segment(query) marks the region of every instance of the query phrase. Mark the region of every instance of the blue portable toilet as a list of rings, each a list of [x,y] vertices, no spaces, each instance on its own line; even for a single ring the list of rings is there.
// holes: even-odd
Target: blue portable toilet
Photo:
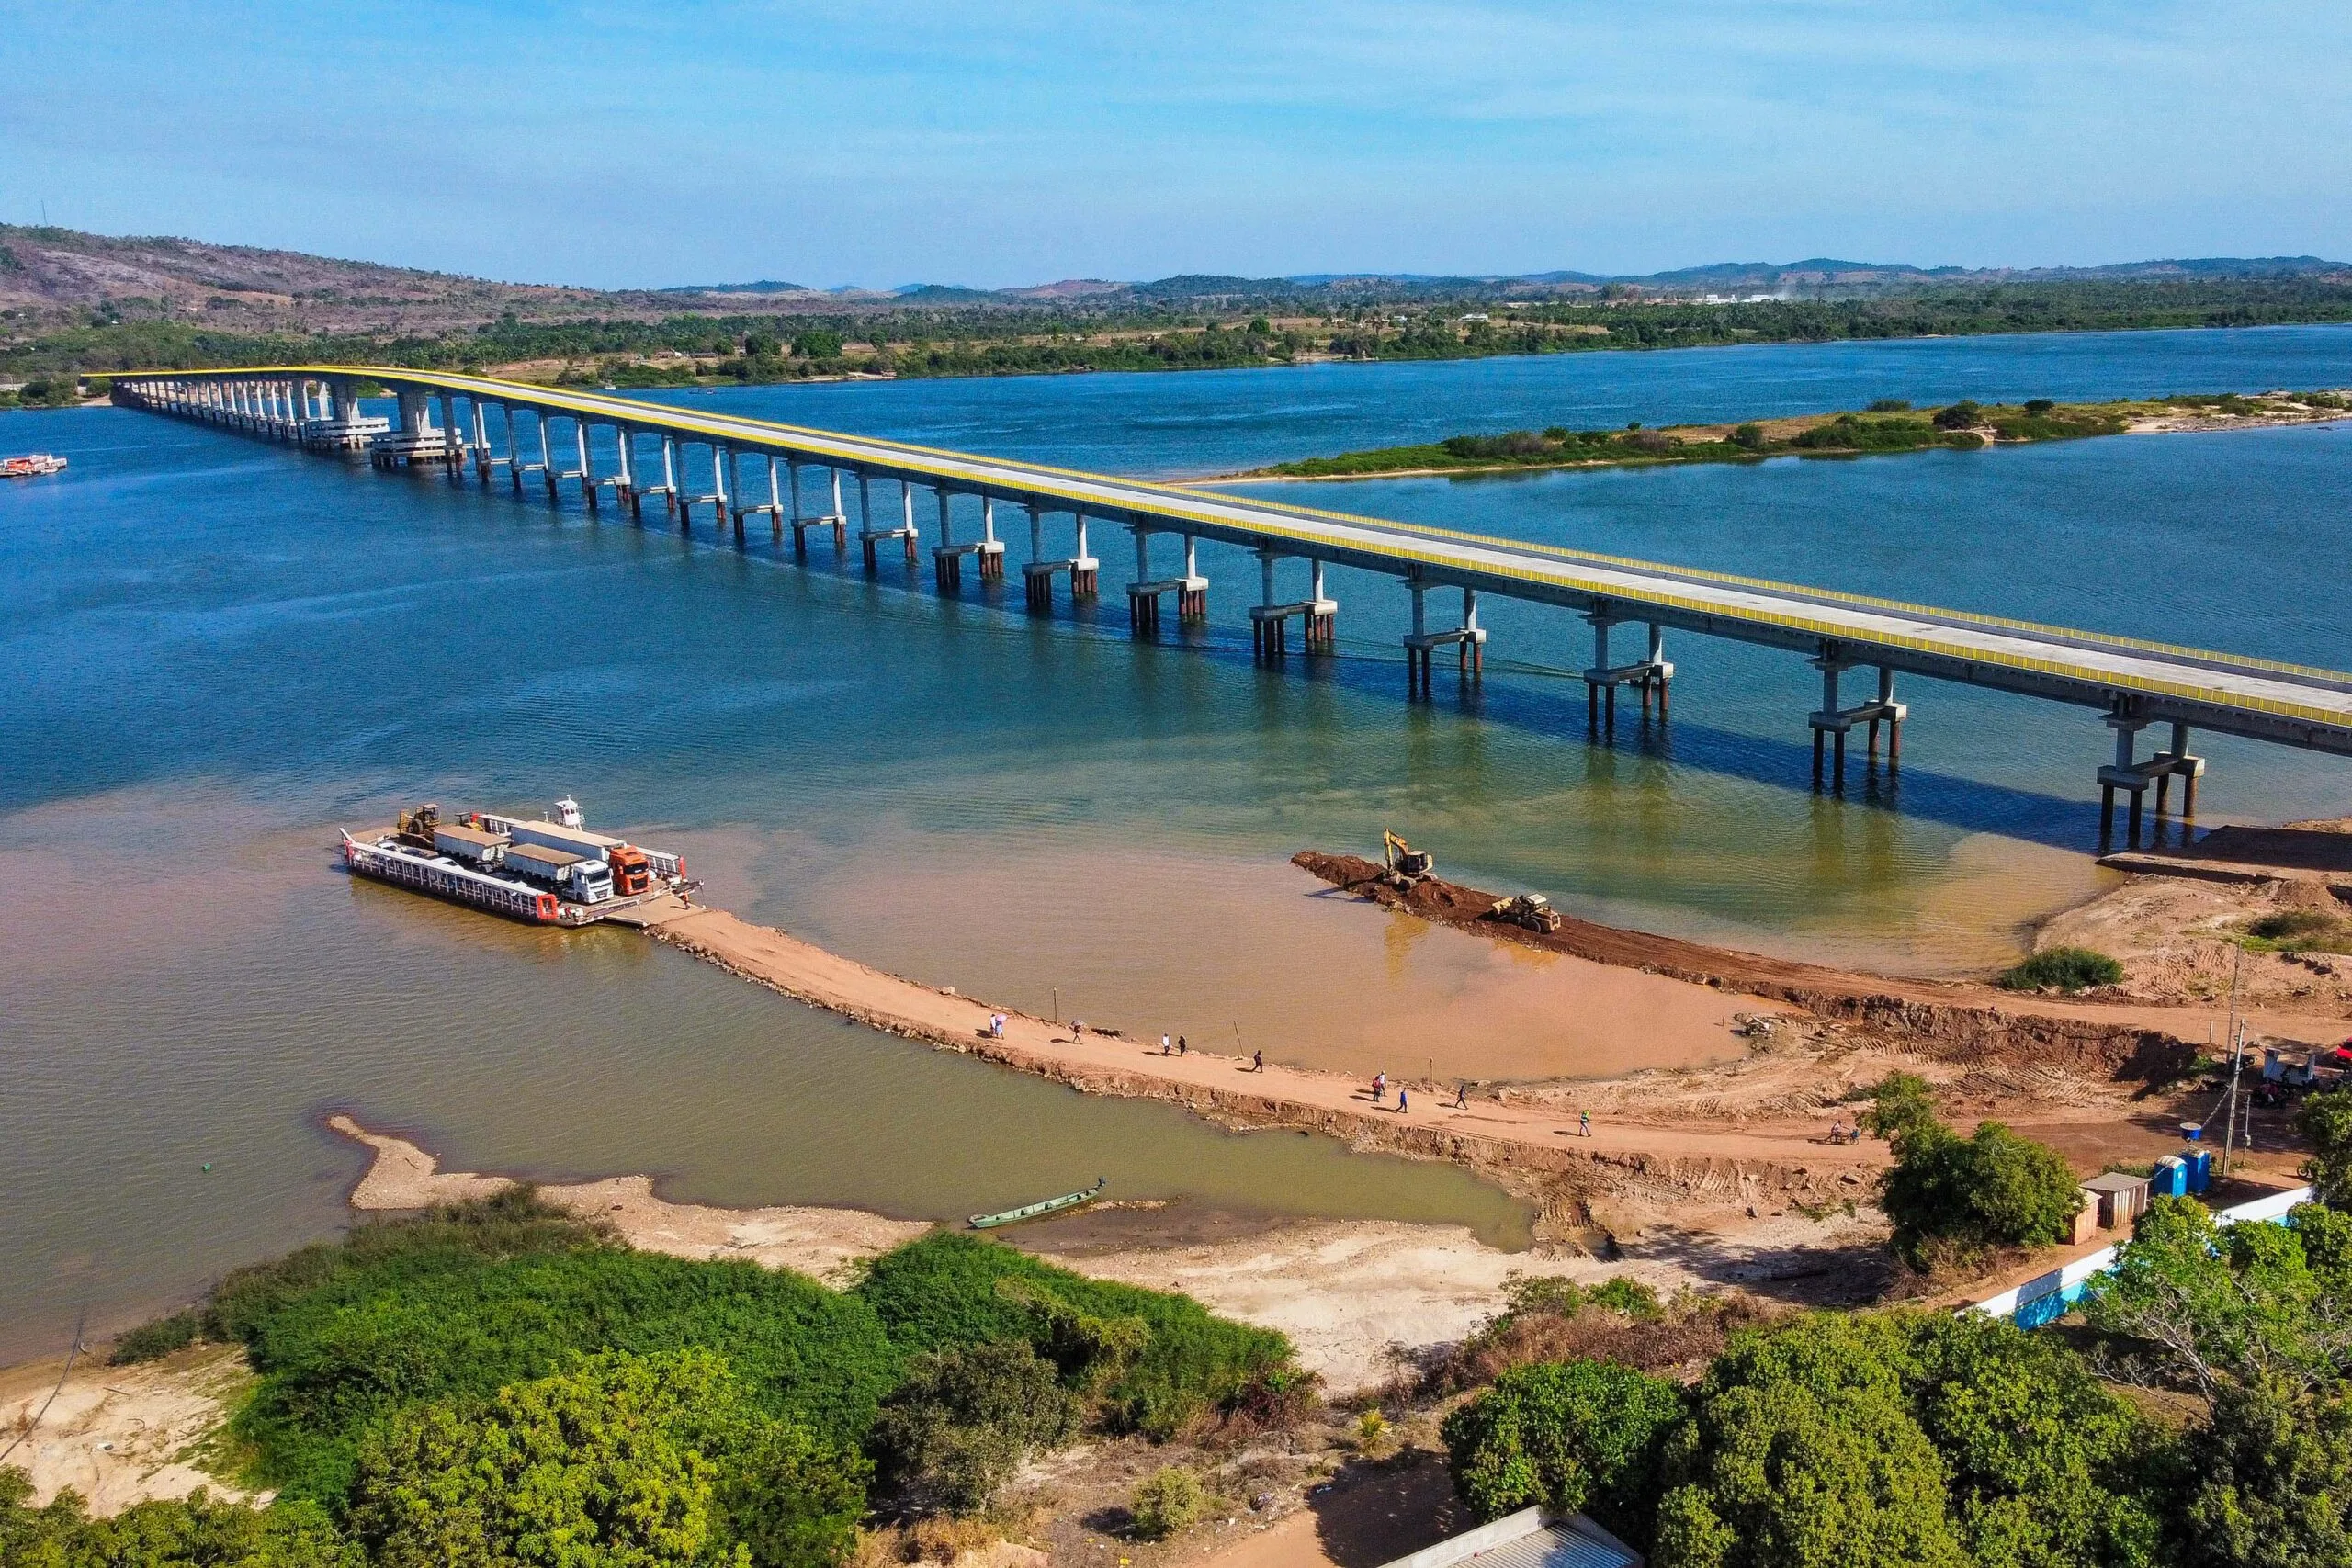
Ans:
[[[2203,1194],[2210,1189],[2211,1175],[2211,1155],[2210,1150],[2200,1148],[2188,1153],[2183,1157],[2187,1166],[2187,1180],[2188,1191],[2192,1194]]]
[[[2185,1196],[2188,1190],[2188,1169],[2183,1158],[2167,1155],[2155,1161],[2151,1178],[2151,1196]]]

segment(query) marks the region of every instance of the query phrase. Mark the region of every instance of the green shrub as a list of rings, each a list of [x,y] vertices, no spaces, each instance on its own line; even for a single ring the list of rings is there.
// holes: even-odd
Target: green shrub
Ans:
[[[1079,1400],[1060,1384],[1054,1364],[1038,1357],[1026,1342],[1015,1339],[937,1350],[917,1358],[905,1382],[882,1404],[866,1442],[887,1481],[915,1502],[966,1514],[982,1509],[1027,1457],[1062,1446],[1075,1434],[1082,1413]]]
[[[1615,1276],[1591,1290],[1586,1296],[1590,1304],[1618,1312],[1641,1321],[1658,1321],[1664,1314],[1662,1306],[1655,1290],[1646,1284],[1625,1276]]]
[[[1897,398],[1882,398],[1868,404],[1868,412],[1910,412],[1914,406],[1909,400]]]
[[[1696,1390],[1693,1416],[1668,1442],[1653,1562],[1662,1568],[1759,1568],[1791,1562],[2039,1564],[2046,1568],[2147,1568],[2160,1561],[2157,1505],[2168,1472],[2162,1439],[2064,1343],[1986,1316],[1917,1313],[1816,1314],[1736,1339]]]
[[[1750,451],[1761,451],[1770,444],[1760,423],[1750,422],[1742,423],[1734,428],[1728,438],[1733,445]]]
[[[1954,431],[1968,429],[1978,423],[1984,413],[1981,405],[1973,400],[1964,400],[1937,411],[1931,422],[1939,430]]]
[[[2307,1097],[2297,1110],[2294,1125],[2298,1134],[2309,1141],[2313,1153],[2301,1167],[2301,1174],[2313,1184],[2318,1200],[2335,1210],[2352,1209],[2352,1091],[2341,1088]]]
[[[557,1374],[582,1355],[607,1349],[642,1355],[702,1347],[724,1349],[749,1399],[771,1417],[796,1419],[829,1441],[854,1441],[900,1373],[902,1359],[865,1301],[748,1261],[698,1262],[619,1248],[582,1225],[550,1221],[531,1201],[500,1199],[409,1223],[360,1227],[343,1246],[312,1248],[226,1280],[211,1309],[229,1337],[244,1341],[260,1383],[231,1425],[257,1452],[256,1476],[288,1494],[339,1506],[355,1477],[360,1443],[374,1427],[413,1404],[491,1398],[501,1388]]]
[[[2339,923],[2335,918],[2324,912],[2310,910],[2289,910],[2262,915],[2249,922],[2246,930],[2252,935],[2284,946],[2299,939],[2335,933]]]
[[[1071,1314],[1102,1321],[1138,1318],[1149,1332],[1135,1359],[1098,1390],[1110,1425],[1166,1438],[1197,1414],[1237,1406],[1272,1382],[1295,1375],[1291,1347],[1283,1335],[1215,1317],[1189,1297],[1087,1279],[997,1243],[943,1230],[877,1258],[853,1292],[872,1307],[895,1344],[909,1353],[1022,1337],[1049,1355],[1058,1342],[1054,1315],[1034,1303],[1047,1297]],[[1069,1376],[1084,1377],[1083,1368],[1065,1368]]]
[[[1567,1318],[1575,1318],[1586,1303],[1586,1292],[1574,1281],[1560,1276],[1529,1276],[1514,1271],[1506,1277],[1503,1293],[1506,1304],[1504,1317],[1547,1315]]]
[[[1584,1360],[1532,1364],[1504,1371],[1490,1389],[1449,1415],[1442,1428],[1458,1493],[1480,1517],[1492,1519],[1536,1503],[1560,1512],[1588,1511],[1607,1527],[1639,1539],[1646,1536],[1646,1517],[1656,1500],[1658,1455],[1668,1432],[1684,1416],[1680,1393],[1673,1383],[1613,1363]]]
[[[864,1510],[864,1464],[853,1454],[828,1450],[798,1426],[767,1419],[751,1407],[722,1358],[706,1349],[648,1357],[597,1354],[565,1374],[505,1387],[487,1403],[445,1401],[407,1408],[369,1439],[351,1510],[355,1532],[383,1564],[560,1562],[684,1567],[732,1561],[739,1541],[757,1563],[814,1567],[839,1560]]]
[[[1136,1486],[1129,1505],[1135,1533],[1145,1540],[1160,1540],[1172,1538],[1197,1523],[1206,1511],[1207,1496],[1197,1476],[1188,1470],[1171,1466],[1160,1468]]]
[[[118,1337],[107,1358],[111,1365],[121,1366],[159,1359],[204,1338],[205,1317],[202,1312],[192,1307],[134,1328]]]
[[[105,1518],[90,1518],[81,1498],[69,1488],[42,1508],[27,1506],[32,1485],[23,1471],[0,1466],[0,1563],[9,1568],[366,1568],[366,1557],[314,1505],[284,1501],[261,1510],[232,1501],[216,1501],[202,1488],[185,1499],[140,1502]]]
[[[2081,1201],[2079,1184],[2067,1162],[2049,1146],[2019,1136],[1999,1122],[1982,1122],[1972,1137],[1963,1138],[1939,1124],[1895,1142],[1896,1164],[1882,1179],[1880,1203],[1893,1224],[1894,1249],[1917,1265],[1927,1258],[1930,1243],[1952,1244],[1965,1254],[1991,1247],[2052,1245],[2067,1240]]]
[[[2123,965],[2109,956],[2081,947],[2063,946],[2041,951],[1996,977],[1996,984],[2007,989],[2025,990],[2052,987],[2070,992],[2091,987],[2119,984],[2124,977]]]

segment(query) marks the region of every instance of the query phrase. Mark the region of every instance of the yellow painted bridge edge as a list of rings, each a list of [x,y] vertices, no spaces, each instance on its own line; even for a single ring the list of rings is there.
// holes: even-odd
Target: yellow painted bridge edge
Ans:
[[[203,370],[155,370],[112,373],[110,379],[293,375],[412,381],[456,392],[477,390],[610,417],[610,404],[621,403],[648,416],[632,423],[741,440],[729,424],[760,426],[793,437],[796,445],[858,463],[861,447],[884,449],[933,462],[1005,465],[1085,484],[1107,484],[1164,496],[1170,513],[1216,527],[1234,528],[1235,521],[1177,502],[1218,502],[1227,499],[1187,487],[933,447],[879,436],[854,435],[741,415],[705,417],[667,405],[486,377],[371,366],[306,365]],[[1996,628],[2086,642],[2118,649],[2216,661],[2246,672],[2267,671],[2333,682],[2352,682],[2352,674],[2315,667],[1696,569],[1250,498],[1249,506],[1343,525],[1403,532],[1476,547],[1541,553],[1568,562],[1611,566],[1903,614],[1931,615]],[[1485,564],[1476,570],[1604,598],[1651,604],[1704,615],[1782,626],[1830,640],[1860,641],[2140,692],[2290,717],[2334,728],[2344,728],[2343,715],[2305,705],[1901,634],[1868,633],[1797,615],[1721,604],[1530,569]],[[1461,562],[1401,547],[1358,546],[1402,560],[1460,570]],[[1302,543],[1329,543],[1318,536],[1271,526],[1261,531]],[[1036,484],[1029,487],[1079,501],[1075,492]]]

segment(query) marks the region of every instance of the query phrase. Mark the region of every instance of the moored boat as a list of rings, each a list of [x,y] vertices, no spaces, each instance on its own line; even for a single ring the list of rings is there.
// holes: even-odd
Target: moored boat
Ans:
[[[68,466],[67,458],[51,454],[34,453],[0,458],[0,478],[28,478],[57,473]]]
[[[1091,1188],[1065,1194],[998,1213],[971,1216],[968,1221],[970,1227],[976,1229],[994,1228],[1065,1211],[1091,1201],[1099,1196],[1107,1185],[1107,1178],[1098,1178],[1097,1183]]]

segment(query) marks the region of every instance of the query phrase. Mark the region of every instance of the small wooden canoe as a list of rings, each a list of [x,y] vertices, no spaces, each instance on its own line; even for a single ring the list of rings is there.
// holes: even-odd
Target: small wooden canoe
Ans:
[[[1107,1184],[1107,1178],[1098,1178],[1097,1183],[1091,1188],[1071,1192],[998,1213],[970,1216],[968,1223],[971,1228],[979,1229],[994,1228],[1069,1210],[1091,1201],[1100,1195]]]

